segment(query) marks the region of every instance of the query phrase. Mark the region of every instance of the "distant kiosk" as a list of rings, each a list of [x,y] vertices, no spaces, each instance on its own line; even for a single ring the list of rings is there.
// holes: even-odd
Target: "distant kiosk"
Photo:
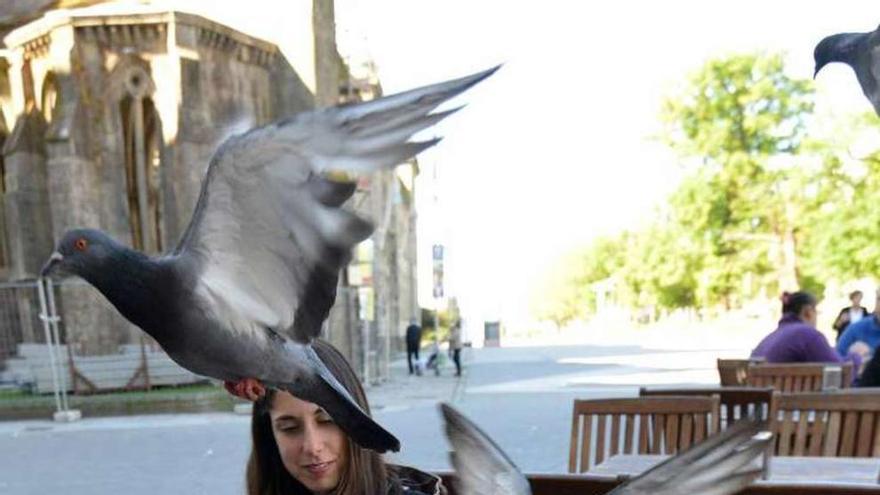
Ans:
[[[486,321],[484,324],[484,340],[483,347],[500,347],[500,321]]]

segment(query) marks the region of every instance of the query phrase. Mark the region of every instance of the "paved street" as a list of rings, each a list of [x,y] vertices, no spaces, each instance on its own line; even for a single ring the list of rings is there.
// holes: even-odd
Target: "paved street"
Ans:
[[[572,346],[564,347],[528,347],[465,350],[466,373],[460,380],[451,376],[450,363],[440,376],[408,377],[402,360],[394,364],[392,381],[368,390],[376,417],[402,440],[403,450],[394,459],[428,469],[447,468],[446,445],[442,437],[436,403],[441,400],[452,401],[488,431],[525,471],[562,471],[566,470],[572,399],[636,395],[639,386],[649,384],[672,384],[716,383],[715,358],[743,353],[740,349],[657,351],[636,346]],[[49,421],[0,422],[0,494],[23,494],[63,493],[73,495],[116,493],[143,495],[158,493],[230,495],[243,493],[243,472],[249,444],[249,417],[223,413],[105,418],[87,418],[72,424],[54,424]]]

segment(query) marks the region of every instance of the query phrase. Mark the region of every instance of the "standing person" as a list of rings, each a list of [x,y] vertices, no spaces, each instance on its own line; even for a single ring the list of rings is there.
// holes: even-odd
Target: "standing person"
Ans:
[[[837,342],[837,353],[842,356],[852,352],[860,352],[863,358],[869,358],[880,344],[880,289],[878,289],[876,296],[874,313],[847,326],[840,336]]]
[[[840,311],[832,327],[837,332],[836,341],[839,341],[841,336],[848,325],[856,322],[869,315],[868,309],[860,305],[864,294],[859,289],[850,293],[849,297],[851,304]]]
[[[460,358],[461,350],[463,346],[462,341],[462,337],[461,320],[459,319],[450,327],[449,344],[449,352],[456,366],[456,376],[461,376],[461,365]]]
[[[360,447],[347,436],[318,404],[299,399],[287,392],[268,389],[265,395],[254,403],[251,426],[252,448],[246,470],[247,495],[305,495],[322,494],[351,495],[445,495],[446,491],[438,477],[412,468],[386,463],[380,454]],[[315,351],[333,375],[365,412],[370,415],[369,405],[359,381],[347,361],[334,347],[317,338],[313,343]]]
[[[782,297],[782,316],[776,329],[764,338],[752,352],[751,357],[763,357],[770,363],[803,362],[823,362],[840,363],[846,361],[853,362],[855,371],[859,369],[862,361],[861,356],[849,353],[844,359],[829,345],[825,337],[815,328],[817,317],[817,299],[808,292],[799,291],[794,293],[784,293]]]
[[[421,374],[421,370],[419,360],[419,352],[422,334],[422,328],[417,324],[417,320],[413,318],[406,330],[406,337],[407,359],[409,374],[411,375],[415,372],[419,377]],[[413,358],[415,359],[415,363],[413,363]]]

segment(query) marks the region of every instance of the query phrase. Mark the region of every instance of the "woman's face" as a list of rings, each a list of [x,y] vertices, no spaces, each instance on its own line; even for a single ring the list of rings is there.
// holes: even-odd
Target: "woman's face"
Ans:
[[[810,324],[815,327],[817,324],[817,307],[813,305],[807,305],[802,308],[800,316],[801,320]]]
[[[335,489],[346,466],[348,457],[346,436],[325,411],[316,404],[298,399],[286,392],[278,391],[275,396],[270,411],[272,427],[282,461],[288,472],[308,489],[315,493],[327,493]]]

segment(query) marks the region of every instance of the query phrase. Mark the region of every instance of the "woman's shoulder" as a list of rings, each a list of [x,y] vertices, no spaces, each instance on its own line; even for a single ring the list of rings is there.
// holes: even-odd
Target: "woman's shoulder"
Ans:
[[[399,493],[407,495],[444,495],[447,493],[441,479],[436,475],[422,471],[412,467],[399,465],[389,465],[389,473],[393,478],[393,482],[388,484],[392,489],[391,493],[394,493],[393,487],[397,486],[401,487]]]

